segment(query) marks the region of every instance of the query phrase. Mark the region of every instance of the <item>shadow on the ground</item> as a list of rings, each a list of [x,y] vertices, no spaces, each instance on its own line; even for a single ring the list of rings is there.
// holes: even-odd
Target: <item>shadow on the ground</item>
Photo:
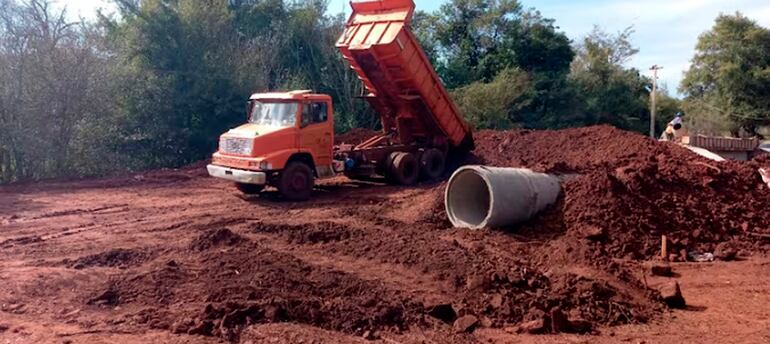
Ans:
[[[443,181],[437,181],[425,182],[410,186],[402,186],[387,184],[384,179],[373,179],[369,181],[347,180],[332,183],[316,185],[309,200],[298,202],[289,201],[283,198],[275,187],[269,187],[257,194],[249,195],[243,194],[233,189],[234,195],[245,201],[265,207],[287,209],[308,209],[328,207],[330,204],[339,205],[375,204],[386,201],[392,194],[406,190],[428,190],[434,188]]]
[[[703,312],[709,308],[705,306],[702,306],[688,305],[682,310],[692,312]]]

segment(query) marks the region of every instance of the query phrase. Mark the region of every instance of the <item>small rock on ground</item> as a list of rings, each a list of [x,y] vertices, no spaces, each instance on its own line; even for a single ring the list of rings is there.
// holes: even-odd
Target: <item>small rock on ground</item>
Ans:
[[[589,333],[593,331],[593,323],[587,320],[581,319],[571,319],[569,322],[570,332],[582,334]]]
[[[720,260],[727,261],[734,260],[737,254],[737,251],[730,242],[722,242],[716,246],[714,253],[714,257]]]
[[[540,334],[545,333],[546,331],[546,326],[544,318],[540,318],[520,324],[516,329],[516,333]]]
[[[675,281],[671,281],[662,286],[659,291],[665,303],[671,308],[686,308],[686,303],[684,298],[683,298],[679,284]]]
[[[655,264],[651,266],[651,274],[655,276],[662,276],[667,277],[672,276],[673,272],[671,266],[667,264]]]
[[[461,333],[468,332],[468,333],[473,331],[478,323],[478,318],[474,316],[470,315],[466,315],[459,318],[454,322],[453,329],[455,333]]]

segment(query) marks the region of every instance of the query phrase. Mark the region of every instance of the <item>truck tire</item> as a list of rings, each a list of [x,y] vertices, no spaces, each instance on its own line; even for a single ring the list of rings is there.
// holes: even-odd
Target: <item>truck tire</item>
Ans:
[[[257,194],[261,192],[264,188],[264,185],[253,184],[239,183],[235,183],[236,188],[242,193],[251,195],[252,194]]]
[[[280,175],[277,187],[281,195],[286,199],[292,201],[303,201],[310,198],[314,184],[314,180],[313,173],[310,167],[306,164],[298,161],[288,163]]]
[[[424,180],[434,180],[438,179],[443,175],[445,168],[445,157],[443,153],[437,149],[432,148],[425,151],[422,155],[420,159],[420,172]]]
[[[387,183],[397,185],[399,183],[395,176],[395,172],[394,162],[395,158],[399,156],[401,152],[393,152],[388,155],[383,165],[382,175],[384,176]]]
[[[395,155],[391,165],[390,174],[392,179],[398,183],[404,185],[410,185],[415,184],[419,176],[419,165],[416,158],[412,153],[404,152],[400,152]]]

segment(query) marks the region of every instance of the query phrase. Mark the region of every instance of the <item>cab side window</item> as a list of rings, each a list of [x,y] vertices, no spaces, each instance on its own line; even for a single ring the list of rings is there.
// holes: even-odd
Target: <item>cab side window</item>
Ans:
[[[328,117],[327,110],[327,104],[324,102],[311,102],[304,105],[302,113],[302,127],[312,124],[326,122]]]

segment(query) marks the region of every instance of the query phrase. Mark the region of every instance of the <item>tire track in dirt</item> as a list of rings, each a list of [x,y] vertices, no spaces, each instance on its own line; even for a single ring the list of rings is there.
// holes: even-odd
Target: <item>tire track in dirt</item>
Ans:
[[[403,290],[412,295],[416,301],[428,305],[447,304],[458,298],[456,294],[448,292],[453,289],[449,284],[437,281],[434,276],[397,265],[384,263],[337,254],[313,244],[305,245],[286,242],[276,243],[274,237],[262,234],[251,234],[249,237],[259,240],[262,244],[275,251],[289,255],[301,260],[310,265],[337,270],[356,276],[364,280],[373,281],[395,290]]]
[[[361,224],[359,218],[355,225],[348,225],[345,220],[313,222],[295,222],[291,224],[281,223],[252,222],[240,227],[243,234],[278,252],[288,254],[301,260],[308,264],[342,271],[366,280],[376,281],[397,290],[404,290],[414,294],[415,299],[426,304],[436,304],[449,303],[458,296],[450,291],[454,289],[450,284],[440,281],[423,269],[418,271],[406,266],[337,253],[336,244],[342,242],[366,247],[370,237],[377,237],[390,230],[378,220],[371,224]]]
[[[55,217],[74,216],[86,214],[98,214],[103,211],[107,211],[112,210],[118,208],[122,208],[127,209],[129,204],[117,204],[115,205],[108,205],[91,208],[80,208],[61,210],[51,212],[43,213],[39,215],[28,217],[27,220],[30,221],[45,219],[49,219]]]

